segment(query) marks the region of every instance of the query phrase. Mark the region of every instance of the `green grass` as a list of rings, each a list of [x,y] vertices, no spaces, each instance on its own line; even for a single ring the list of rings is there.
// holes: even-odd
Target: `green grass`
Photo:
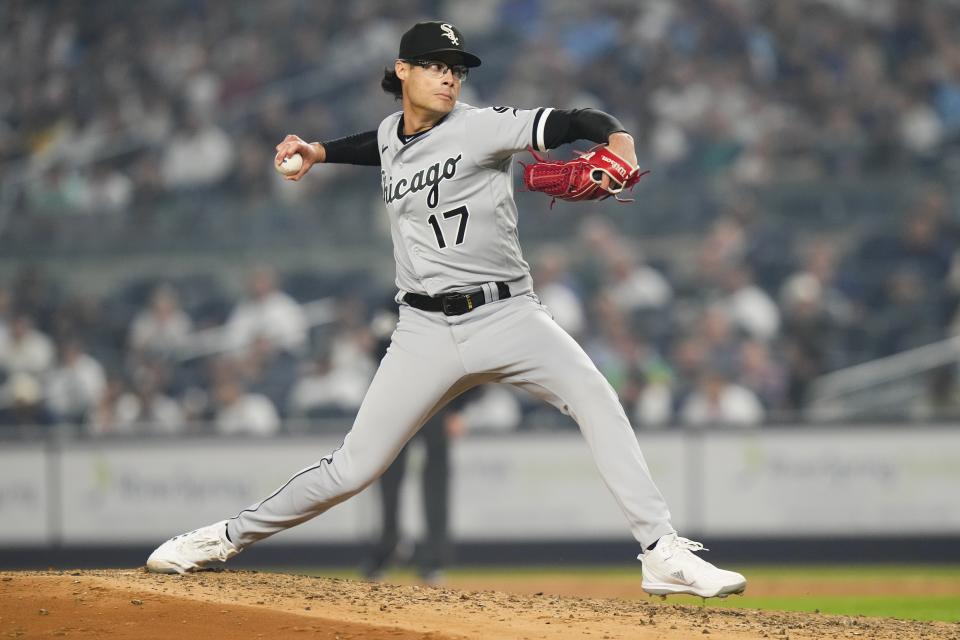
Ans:
[[[886,564],[882,565],[812,565],[782,566],[754,565],[737,568],[753,576],[762,577],[781,577],[841,579],[888,578],[920,578],[956,580],[960,582],[960,565]]]
[[[910,595],[894,596],[876,595],[836,595],[832,596],[800,595],[786,597],[756,596],[733,597],[715,602],[711,601],[710,606],[813,612],[818,611],[825,614],[874,616],[918,620],[935,620],[960,623],[960,595]],[[949,586],[960,592],[960,566],[954,565],[939,566],[925,565],[882,565],[878,566],[822,566],[778,567],[762,566],[741,568],[749,578],[775,578],[779,580],[813,580],[836,585],[874,579],[879,580],[893,579],[930,584],[932,586]],[[689,602],[701,602],[700,598],[690,598]]]
[[[861,595],[823,596],[819,595],[767,596],[750,595],[749,582],[747,596],[708,600],[705,606],[812,612],[841,615],[891,617],[903,619],[960,622],[960,565],[880,565],[876,566],[762,566],[728,567],[742,572],[749,578],[788,581],[816,582],[834,586],[866,581],[895,579],[921,585],[917,595]],[[582,566],[540,566],[511,568],[497,567],[459,567],[447,572],[454,587],[457,578],[484,578],[494,582],[498,577],[509,578],[543,576],[546,582],[552,576],[571,576],[618,582],[636,581],[638,597],[645,597],[639,589],[640,571],[634,564],[615,567]],[[357,571],[314,570],[297,573],[353,578],[359,577]],[[924,584],[954,591],[952,595],[924,595],[921,588]],[[670,596],[669,603],[702,605],[704,600],[694,597]],[[397,571],[388,577],[410,577],[414,574],[404,571]]]
[[[805,596],[781,597],[745,597],[732,597],[722,600],[708,600],[708,607],[740,608],[823,613],[837,615],[890,617],[911,620],[936,620],[948,622],[960,622],[960,596],[909,596],[905,597],[869,596],[835,596],[827,597]],[[679,596],[671,597],[669,601],[679,603],[698,604],[703,603],[701,599]]]

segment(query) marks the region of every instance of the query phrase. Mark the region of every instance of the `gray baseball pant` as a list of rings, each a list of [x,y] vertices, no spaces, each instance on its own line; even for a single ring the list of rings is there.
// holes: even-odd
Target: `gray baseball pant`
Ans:
[[[652,479],[635,436],[616,393],[575,340],[557,325],[535,296],[530,294],[494,301],[458,317],[400,306],[400,318],[391,343],[368,390],[351,429],[338,449],[295,475],[270,496],[228,520],[228,536],[240,549],[319,515],[363,490],[380,476],[426,420],[457,395],[478,384],[494,381],[516,385],[557,407],[576,421],[588,444],[602,478],[627,519],[632,534],[645,548],[664,535],[674,532],[666,503]]]

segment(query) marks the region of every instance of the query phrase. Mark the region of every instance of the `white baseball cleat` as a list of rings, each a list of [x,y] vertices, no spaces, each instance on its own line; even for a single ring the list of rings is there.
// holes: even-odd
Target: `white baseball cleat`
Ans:
[[[731,594],[742,594],[746,586],[746,578],[738,573],[720,569],[698,557],[692,552],[705,550],[702,544],[678,536],[674,533],[661,537],[654,550],[648,550],[637,557],[643,564],[642,590],[655,595],[686,594],[704,597],[725,597]]]
[[[210,564],[223,562],[238,554],[241,551],[226,538],[226,520],[224,520],[171,538],[158,547],[148,558],[146,567],[149,572],[172,574],[181,574],[203,568]]]

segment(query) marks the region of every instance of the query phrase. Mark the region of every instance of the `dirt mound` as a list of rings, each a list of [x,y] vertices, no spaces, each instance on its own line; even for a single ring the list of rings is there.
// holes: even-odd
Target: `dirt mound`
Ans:
[[[180,577],[149,574],[139,570],[0,572],[0,638],[69,638],[156,639],[300,638],[392,640],[474,638],[490,639],[597,638],[680,640],[707,635],[715,640],[760,638],[787,639],[861,638],[874,640],[915,638],[960,640],[960,625],[806,614],[674,605],[651,600],[597,599],[543,595],[526,596],[492,591],[461,591],[435,587],[387,585],[347,580],[242,571],[207,572]]]

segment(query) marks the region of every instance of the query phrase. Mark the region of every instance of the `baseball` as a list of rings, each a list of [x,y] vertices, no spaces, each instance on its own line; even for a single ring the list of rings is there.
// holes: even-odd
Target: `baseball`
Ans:
[[[287,176],[294,175],[300,171],[303,164],[303,160],[301,155],[297,153],[285,159],[279,164],[274,166],[280,174]]]

